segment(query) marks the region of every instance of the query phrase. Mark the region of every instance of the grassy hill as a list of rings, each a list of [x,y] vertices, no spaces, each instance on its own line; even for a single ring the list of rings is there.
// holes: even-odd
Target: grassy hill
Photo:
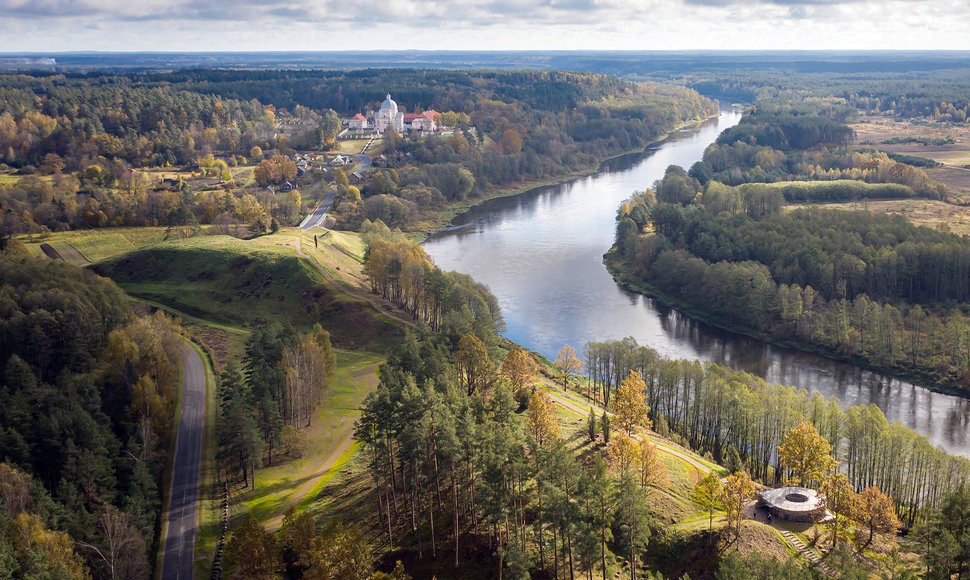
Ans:
[[[318,322],[332,334],[335,345],[348,348],[379,345],[401,332],[396,327],[383,320],[369,307],[333,289],[312,266],[298,258],[284,236],[245,241],[227,236],[205,236],[156,244],[108,259],[93,266],[96,271],[113,279],[132,296],[152,301],[198,318],[226,325],[241,327],[275,322],[300,328],[308,328]]]

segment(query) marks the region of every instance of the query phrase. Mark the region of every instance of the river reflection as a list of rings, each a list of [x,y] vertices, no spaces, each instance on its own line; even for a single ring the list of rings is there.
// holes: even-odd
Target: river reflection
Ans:
[[[442,269],[465,272],[489,286],[500,302],[507,325],[506,336],[553,359],[564,343],[580,350],[587,341],[602,341],[631,336],[669,358],[700,359],[751,372],[768,380],[836,396],[845,406],[876,403],[891,421],[896,421],[926,436],[933,443],[953,453],[970,456],[970,400],[932,393],[924,388],[824,358],[770,345],[761,341],[708,326],[616,285],[602,263],[602,255],[612,244],[616,209],[634,191],[649,187],[671,163],[690,167],[722,130],[739,122],[740,112],[726,111],[716,120],[694,131],[679,133],[647,153],[621,157],[605,163],[602,172],[564,184],[540,188],[516,197],[491,200],[456,218],[452,226],[429,237],[423,246]]]

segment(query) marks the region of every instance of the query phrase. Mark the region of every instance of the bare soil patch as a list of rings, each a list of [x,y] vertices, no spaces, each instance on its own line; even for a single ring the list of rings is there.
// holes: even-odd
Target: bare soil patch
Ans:
[[[882,151],[911,155],[933,159],[945,166],[936,168],[926,168],[927,174],[933,179],[946,185],[954,201],[960,203],[970,203],[970,164],[970,124],[940,123],[922,120],[901,120],[883,116],[863,116],[858,123],[850,125],[856,133],[855,145],[871,145]],[[911,142],[885,143],[893,139]]]

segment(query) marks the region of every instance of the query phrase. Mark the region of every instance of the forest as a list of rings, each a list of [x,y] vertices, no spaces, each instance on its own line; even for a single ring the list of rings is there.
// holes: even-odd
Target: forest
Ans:
[[[339,226],[359,230],[366,250],[337,249],[360,266],[372,295],[396,306],[404,336],[395,335],[354,428],[361,487],[340,489],[365,510],[360,521],[292,509],[275,526],[236,506],[223,557],[228,578],[404,578],[471,569],[490,577],[677,577],[689,571],[711,578],[813,577],[797,559],[742,554],[743,537],[752,530],[742,514],[757,485],[802,484],[820,488],[836,517],[822,527],[833,549],[826,560],[847,578],[868,578],[870,545],[903,530],[912,562],[896,563],[941,578],[968,571],[968,461],[946,454],[870,406],[844,409],[833,399],[699,361],[668,360],[630,338],[564,348],[552,365],[504,339],[499,300],[469,275],[443,271],[402,230],[422,229],[436,211],[467,200],[592,170],[605,158],[646,146],[674,128],[716,114],[716,105],[690,89],[631,82],[607,75],[540,71],[279,71],[198,69],[178,72],[0,75],[0,212],[1,401],[0,425],[0,577],[146,577],[158,544],[162,480],[173,432],[182,332],[180,322],[131,302],[112,282],[59,262],[22,257],[24,238],[70,229],[165,225],[174,237],[243,224],[255,235],[296,223],[307,208],[300,191],[266,191],[287,181],[336,189]],[[966,239],[913,225],[903,218],[785,207],[785,203],[947,196],[912,160],[850,146],[852,109],[864,98],[890,99],[889,88],[866,96],[787,103],[763,100],[688,169],[671,167],[651,190],[633,196],[617,213],[616,245],[608,261],[630,286],[647,289],[720,324],[961,390],[970,388],[969,249]],[[345,340],[309,318],[296,325],[269,321],[226,329],[238,350],[217,369],[214,455],[219,489],[255,490],[257,471],[290,461],[329,400]],[[455,129],[449,136],[386,134],[377,166],[362,177],[337,169],[298,180],[294,153],[332,149],[341,116],[371,108],[387,91],[413,111],[435,108]],[[326,301],[335,310],[352,306],[279,277],[276,283],[307,304]],[[698,473],[673,473],[668,444],[697,452]],[[200,190],[144,169],[166,168],[213,182]],[[967,103],[951,97],[936,114],[956,119]],[[563,400],[590,412],[584,419],[563,420]],[[686,534],[677,525],[701,514],[705,521]],[[251,168],[251,181],[236,181],[240,167]],[[254,298],[273,276],[261,272]],[[250,260],[241,256],[230,267],[238,274]],[[205,267],[193,282],[217,275]]]
[[[23,177],[0,185],[5,235],[109,226],[241,224],[260,232],[297,221],[303,208],[299,190],[276,196],[264,188],[297,177],[290,158],[297,150],[330,150],[341,127],[336,111],[347,117],[372,105],[388,90],[412,111],[435,108],[458,129],[452,136],[409,139],[391,132],[383,141],[391,166],[368,175],[364,183],[351,187],[340,170],[323,176],[325,188],[335,184],[344,225],[355,228],[365,219],[380,219],[393,226],[410,226],[450,203],[484,195],[498,188],[592,170],[603,158],[643,147],[678,125],[714,115],[717,105],[688,89],[654,84],[633,83],[605,75],[555,72],[473,72],[394,70],[361,71],[191,71],[118,75],[0,75],[0,161]],[[188,190],[180,178],[169,183],[144,169],[151,167],[193,172],[212,181],[211,187]],[[234,179],[234,168],[255,165],[252,181]]]
[[[162,483],[173,427],[182,342],[180,325],[160,312],[152,315],[139,311],[115,284],[88,271],[48,259],[11,256],[9,252],[0,257],[0,358],[5,368],[0,388],[0,493],[0,576],[19,578],[145,577],[150,569],[149,558],[157,548]]]
[[[786,74],[777,70],[744,71],[716,70],[691,72],[679,77],[685,85],[713,98],[738,100],[749,103],[770,99],[780,99],[796,101],[817,98],[836,98],[848,106],[865,112],[895,115],[905,118],[928,118],[943,122],[966,123],[970,114],[970,102],[967,97],[970,86],[970,76],[965,62],[955,62],[949,65],[927,68],[919,65],[904,67],[899,70],[888,70],[877,65],[870,70],[834,71],[802,71],[798,74]],[[655,78],[652,74],[645,78]]]
[[[746,111],[740,124],[723,132],[714,143],[706,149],[702,160],[697,162],[687,172],[697,182],[693,188],[698,192],[711,181],[727,184],[817,181],[824,182],[840,181],[842,187],[783,189],[787,202],[822,202],[866,198],[901,198],[917,196],[941,200],[947,196],[946,187],[931,180],[923,170],[908,162],[914,159],[901,159],[869,147],[847,147],[853,131],[843,123],[854,115],[856,111],[835,100],[829,99],[797,104],[773,100],[761,102]],[[845,186],[848,180],[860,182],[854,186]]]
[[[684,570],[685,562],[663,558],[663,554],[683,550],[686,539],[669,529],[668,471],[646,434],[647,428],[702,451],[719,453],[730,474],[722,485],[716,474],[696,483],[695,501],[726,507],[728,524],[709,538],[706,526],[698,541],[714,553],[689,565],[693,574],[744,579],[753,565],[788,578],[812,577],[797,564],[738,555],[732,545],[741,521],[739,509],[753,494],[752,480],[830,484],[829,507],[840,515],[828,528],[833,537],[845,537],[841,549],[865,549],[875,533],[891,532],[902,525],[928,542],[919,552],[935,574],[957,569],[946,550],[934,541],[964,524],[939,514],[953,514],[970,470],[970,461],[945,455],[905,428],[888,424],[876,406],[843,410],[836,401],[771,384],[751,375],[693,361],[668,361],[630,339],[585,345],[587,377],[575,386],[588,392],[594,404],[608,399],[610,414],[590,414],[580,435],[569,435],[554,411],[557,402],[538,385],[540,371],[527,353],[514,347],[494,359],[482,339],[470,332],[455,344],[443,335],[427,332],[411,334],[388,355],[377,391],[367,397],[356,435],[363,442],[371,486],[367,496],[368,522],[333,524],[361,545],[369,545],[360,533],[370,529],[372,546],[388,553],[409,555],[411,569],[436,570],[491,567],[490,576],[518,578],[547,574],[557,577],[622,573],[645,579]],[[293,577],[306,577],[316,552],[309,546],[301,551],[281,551],[277,557]],[[870,573],[847,552],[834,550],[831,561],[841,561],[848,578],[866,578]],[[802,465],[786,454],[805,445],[817,445],[824,460]],[[257,524],[240,535],[239,543],[264,534]],[[851,491],[853,500],[838,505],[834,497]]]
[[[897,162],[882,153],[830,148],[846,136],[841,109],[816,104],[793,106],[771,102],[750,109],[739,125],[724,132],[689,171],[672,165],[651,190],[636,194],[618,210],[615,251],[607,261],[631,286],[658,294],[719,325],[918,380],[934,388],[965,392],[970,384],[970,329],[967,325],[965,305],[970,297],[965,290],[970,272],[970,246],[965,238],[913,224],[904,217],[816,208],[786,209],[785,204],[945,195],[945,189],[927,180],[921,169]],[[792,159],[843,159],[848,165],[805,171],[790,164]],[[763,169],[781,167],[771,177]]]

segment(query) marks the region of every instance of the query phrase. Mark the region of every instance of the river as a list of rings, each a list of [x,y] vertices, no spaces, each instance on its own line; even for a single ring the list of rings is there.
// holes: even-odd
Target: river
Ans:
[[[689,168],[722,130],[740,122],[740,112],[724,110],[718,118],[694,130],[677,132],[656,148],[607,161],[598,173],[563,184],[542,187],[517,196],[490,200],[457,217],[451,226],[428,237],[423,246],[441,269],[461,271],[488,285],[498,299],[507,324],[506,337],[553,359],[564,344],[573,345],[581,354],[584,343],[632,337],[668,358],[699,359],[754,373],[771,382],[797,386],[839,398],[843,406],[876,403],[891,422],[899,422],[952,453],[970,457],[970,400],[933,392],[913,384],[822,357],[774,346],[762,341],[706,325],[618,286],[604,267],[601,256],[612,245],[617,207],[636,190],[643,190],[660,178],[670,163]]]

